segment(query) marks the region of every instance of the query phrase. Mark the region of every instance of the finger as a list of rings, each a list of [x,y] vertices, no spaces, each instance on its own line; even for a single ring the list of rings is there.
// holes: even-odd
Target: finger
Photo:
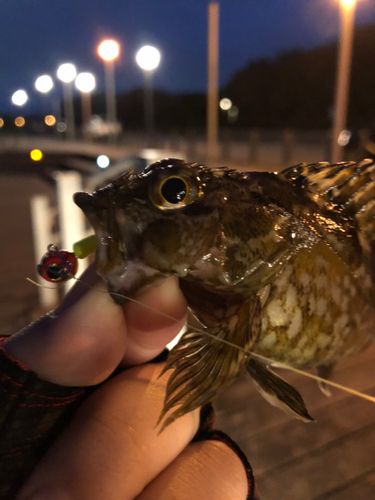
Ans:
[[[246,474],[241,461],[237,456],[226,444],[216,441],[202,441],[188,446],[159,476],[154,479],[135,500],[153,500],[157,499],[170,500],[178,499],[183,500],[247,500],[248,490]]]
[[[159,435],[155,425],[162,407],[168,375],[166,374],[158,380],[162,365],[158,364],[132,368],[115,377],[100,388],[80,407],[73,421],[53,445],[39,464],[18,496],[18,500],[62,499],[69,500],[132,500],[164,469],[173,461],[190,441],[198,428],[199,418],[198,410],[180,418]]]
[[[165,347],[165,346],[175,338],[185,323],[187,306],[184,296],[179,288],[177,279],[172,277],[167,279],[158,287],[152,288],[136,298],[139,302],[129,302],[125,307],[126,320],[128,331],[128,337],[126,350],[123,362],[126,365],[132,365],[142,363],[150,360],[157,356]]]
[[[184,321],[186,307],[184,299],[173,278],[168,280],[158,288],[147,292],[138,298],[144,304],[129,303],[123,308],[114,303],[107,291],[103,282],[91,288],[96,279],[91,268],[81,279],[56,311],[43,317],[4,342],[4,348],[9,354],[38,374],[40,378],[60,385],[73,386],[85,386],[100,383],[108,377],[124,358],[127,365],[148,361],[159,354],[168,342],[176,336]],[[179,319],[178,323],[147,308],[148,304],[166,314],[172,314]],[[129,317],[126,325],[125,314]]]

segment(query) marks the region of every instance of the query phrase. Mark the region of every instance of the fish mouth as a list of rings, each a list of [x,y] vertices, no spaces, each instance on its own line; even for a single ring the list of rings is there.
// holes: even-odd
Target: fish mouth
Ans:
[[[87,193],[81,192],[75,194],[74,201],[82,209],[95,231],[98,242],[95,261],[97,272],[107,284],[108,291],[116,303],[123,305],[135,295],[151,287],[159,285],[167,276],[145,264],[142,257],[141,229],[138,224],[128,217],[123,210],[115,208],[113,204],[102,197],[98,198]]]

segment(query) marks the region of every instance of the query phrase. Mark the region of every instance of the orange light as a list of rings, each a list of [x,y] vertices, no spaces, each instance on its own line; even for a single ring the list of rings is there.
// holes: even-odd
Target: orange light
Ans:
[[[348,8],[348,9],[353,7],[355,5],[356,1],[357,0],[341,0],[341,3],[344,8]]]
[[[30,157],[32,160],[37,162],[38,161],[42,160],[43,156],[42,152],[40,150],[36,149],[35,149],[30,152]]]
[[[0,127],[1,129],[4,125],[4,121],[1,117],[0,119]]]
[[[25,124],[26,123],[24,118],[22,117],[17,117],[15,120],[15,125],[18,127],[23,127]]]
[[[45,115],[45,120],[44,120],[46,125],[50,126],[54,126],[56,123],[56,118],[52,115],[47,115],[46,117]]]
[[[111,61],[117,58],[119,54],[120,48],[119,44],[114,40],[105,40],[99,45],[98,49],[98,53],[101,58],[106,61]]]

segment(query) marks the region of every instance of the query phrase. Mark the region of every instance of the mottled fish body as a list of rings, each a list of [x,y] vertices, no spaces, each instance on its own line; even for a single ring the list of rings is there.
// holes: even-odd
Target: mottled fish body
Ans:
[[[190,328],[170,354],[165,369],[175,368],[168,385],[163,417],[170,408],[178,408],[164,421],[164,426],[185,413],[209,401],[230,384],[241,371],[245,371],[268,400],[306,420],[311,420],[298,392],[269,369],[272,363],[282,362],[297,368],[315,368],[324,376],[341,357],[361,350],[371,342],[374,322],[375,178],[373,162],[366,160],[360,163],[299,165],[279,173],[242,173],[225,168],[215,169],[174,159],[167,159],[149,166],[140,175],[131,170],[92,195],[77,193],[75,199],[95,229],[99,242],[96,261],[98,271],[107,282],[109,290],[127,296],[132,296],[151,286],[157,286],[166,276],[177,275],[191,311],[202,324],[202,328]],[[249,352],[258,353],[270,359],[269,364],[258,362]]]

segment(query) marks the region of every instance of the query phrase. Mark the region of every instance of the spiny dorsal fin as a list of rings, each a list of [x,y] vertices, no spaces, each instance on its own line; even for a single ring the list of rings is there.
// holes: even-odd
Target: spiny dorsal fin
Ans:
[[[375,163],[371,160],[367,159],[358,163],[354,162],[343,162],[335,164],[330,164],[326,162],[315,163],[310,165],[302,164],[291,167],[278,174],[294,184],[306,190],[311,196],[318,195],[324,199],[326,203],[330,203],[338,206],[348,214],[353,216],[357,213],[371,200],[375,200]]]
[[[324,202],[327,207],[339,213],[343,216],[354,222],[354,226],[365,257],[365,263],[374,283],[375,283],[375,164],[373,160],[366,159],[358,163],[354,162],[344,162],[331,165],[325,162],[308,165],[302,164],[286,169],[278,175],[286,179],[294,185],[304,189],[309,197],[318,203]]]
[[[258,390],[269,403],[281,409],[287,413],[306,422],[315,421],[309,414],[304,403],[303,399],[298,391],[283,379],[270,370],[268,367],[252,358],[246,363],[245,372],[250,378]]]

